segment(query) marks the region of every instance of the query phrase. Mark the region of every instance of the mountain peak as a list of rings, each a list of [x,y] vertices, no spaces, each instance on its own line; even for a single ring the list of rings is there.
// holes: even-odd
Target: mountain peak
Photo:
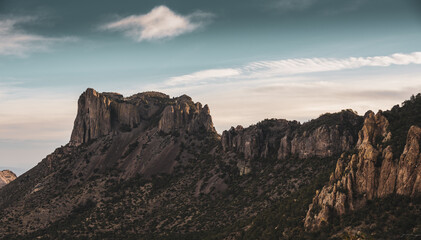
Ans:
[[[138,127],[147,128],[152,126],[157,120],[159,123],[159,129],[168,132],[177,129],[186,128],[189,132],[191,130],[196,131],[202,128],[207,131],[215,131],[207,104],[203,109],[201,103],[194,103],[190,97],[186,95],[174,98],[170,98],[167,94],[152,91],[135,94],[126,98],[122,95],[118,93],[108,92],[100,93],[89,87],[80,97],[78,101],[78,112],[75,120],[70,142],[71,145],[79,145],[90,141],[99,137],[114,133],[125,132]]]

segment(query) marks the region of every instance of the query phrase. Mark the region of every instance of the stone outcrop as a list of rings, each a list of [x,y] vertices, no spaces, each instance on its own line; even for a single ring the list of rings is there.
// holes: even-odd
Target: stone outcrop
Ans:
[[[364,125],[359,133],[359,137],[356,149],[358,153],[350,154],[343,154],[337,163],[335,171],[331,176],[329,184],[324,187],[321,191],[317,191],[312,203],[310,206],[305,219],[305,227],[309,230],[314,230],[320,228],[323,224],[328,222],[332,214],[342,215],[348,211],[352,211],[360,208],[364,206],[368,200],[384,197],[391,194],[398,194],[408,196],[413,196],[417,193],[421,192],[421,158],[420,154],[421,136],[421,128],[417,126],[411,126],[408,132],[405,148],[399,159],[394,159],[392,146],[388,144],[393,137],[391,133],[388,129],[389,123],[385,116],[380,111],[376,114],[370,111],[365,116]]]
[[[185,95],[183,95],[175,100],[175,104],[166,106],[163,112],[158,126],[159,130],[168,133],[172,131],[178,131],[184,128],[188,133],[201,132],[206,132],[215,131],[209,109],[208,104],[202,107],[201,103],[193,104],[191,98]]]
[[[233,127],[228,131],[224,131],[221,138],[223,150],[226,151],[233,151],[245,156],[243,157],[248,160],[255,158],[265,158],[271,155],[276,155],[282,138],[287,138],[292,135],[292,132],[299,126],[298,122],[291,122],[282,119],[278,120],[273,119],[263,121],[255,125],[245,128],[241,126]]]
[[[98,163],[95,167],[84,169],[85,175],[93,176],[95,169],[102,170],[119,165],[123,178],[129,178],[137,174],[141,174],[148,177],[158,173],[171,173],[175,165],[180,164],[177,160],[184,144],[191,137],[201,138],[211,135],[217,137],[208,106],[193,102],[189,96],[183,95],[179,97],[171,98],[167,95],[157,92],[146,92],[127,97],[117,93],[99,93],[92,89],[87,89],[80,97],[78,103],[78,111],[69,145],[73,147],[88,143],[100,146],[105,155],[98,158]],[[198,145],[203,143],[198,141]]]
[[[397,178],[396,189],[397,194],[413,196],[417,193],[421,192],[421,154],[420,150],[421,144],[421,128],[416,126],[412,126],[409,131],[404,151],[400,158],[399,166],[397,174]]]
[[[87,89],[80,97],[78,101],[78,112],[74,124],[74,128],[71,137],[70,144],[76,146],[109,134],[116,134],[120,132],[126,132],[138,127],[154,127],[157,123],[159,130],[168,133],[174,130],[187,130],[188,132],[203,131],[215,131],[213,125],[207,104],[202,108],[201,103],[194,103],[191,98],[185,95],[177,98],[171,98],[167,95],[157,92],[147,92],[141,93],[125,98],[121,95],[117,93],[99,93],[93,89]]]
[[[2,170],[4,171],[0,171],[0,188],[1,188],[11,182],[16,179],[16,176],[12,171],[8,170]]]
[[[319,118],[303,124],[294,121],[280,120],[266,120],[244,129],[242,126],[233,127],[228,131],[224,131],[221,140],[224,151],[233,151],[244,155],[244,159],[262,158],[273,157],[279,159],[284,159],[290,156],[296,156],[300,158],[306,158],[315,156],[320,157],[332,156],[353,148],[357,142],[357,133],[362,123],[362,118],[351,110],[345,110],[339,113],[323,115]]]
[[[278,154],[279,158],[280,158],[289,154],[293,155],[297,155],[301,158],[305,158],[315,156],[322,157],[326,157],[334,155],[344,151],[350,150],[355,144],[355,138],[350,130],[345,130],[341,132],[339,125],[323,125],[318,127],[312,131],[307,132],[307,131],[302,134],[298,134],[294,136],[290,142],[286,141],[285,145],[290,146],[290,152],[286,151],[281,150]]]
[[[98,93],[92,89],[87,89],[80,97],[78,101],[78,111],[76,119],[74,124],[74,128],[71,137],[71,143],[76,145],[87,142],[100,136],[106,135],[111,132],[111,100],[105,96]]]

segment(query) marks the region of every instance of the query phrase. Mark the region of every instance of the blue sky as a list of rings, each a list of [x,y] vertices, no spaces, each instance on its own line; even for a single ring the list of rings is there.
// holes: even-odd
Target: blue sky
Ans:
[[[193,0],[151,1],[126,1],[94,0],[88,1],[24,0],[0,0],[0,168],[14,168],[21,172],[32,167],[55,148],[68,142],[76,112],[78,96],[89,86],[101,91],[113,91],[128,95],[143,91],[156,90],[175,96],[188,93],[196,101],[209,104],[216,128],[220,132],[236,124],[247,126],[265,118],[284,118],[305,121],[326,112],[333,112],[350,107],[362,114],[368,110],[387,109],[421,91],[421,3],[416,0],[274,0],[210,1]]]

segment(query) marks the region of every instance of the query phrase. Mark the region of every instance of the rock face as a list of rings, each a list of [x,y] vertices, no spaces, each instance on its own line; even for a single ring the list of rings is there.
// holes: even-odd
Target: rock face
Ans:
[[[218,143],[219,139],[212,122],[209,107],[193,102],[191,98],[185,95],[173,98],[159,92],[144,92],[128,97],[124,97],[117,93],[100,93],[92,89],[87,89],[80,97],[78,101],[78,110],[69,144],[59,148],[45,158],[36,166],[15,180],[13,186],[9,184],[1,189],[0,200],[0,225],[4,226],[10,217],[14,216],[22,221],[7,224],[14,225],[8,230],[10,235],[29,227],[21,225],[27,222],[31,222],[31,229],[40,229],[55,221],[68,216],[81,205],[85,205],[87,200],[106,198],[105,193],[111,184],[141,176],[146,182],[158,175],[172,174],[185,165],[194,163],[194,158],[200,155],[202,149],[206,147],[211,148]],[[29,205],[33,206],[33,211],[22,212],[19,207]],[[86,189],[90,188],[89,192],[82,191],[75,193],[68,189]],[[0,238],[4,238],[5,228],[0,227]],[[13,180],[7,176],[0,175],[0,180]],[[5,213],[5,205],[11,211]],[[223,188],[223,184],[219,182],[218,186]],[[221,180],[215,177],[216,183]],[[94,183],[97,187],[89,187]],[[207,182],[202,186],[208,186]],[[57,199],[51,201],[45,199]]]
[[[255,158],[265,158],[275,154],[276,155],[283,138],[286,139],[291,136],[293,131],[297,129],[299,126],[298,122],[290,122],[286,120],[266,120],[255,125],[245,128],[241,126],[233,127],[228,131],[224,131],[221,138],[222,146],[225,151],[233,151],[244,155],[244,158],[248,160]],[[290,149],[290,146],[282,146],[282,148],[286,148]]]
[[[397,194],[413,196],[417,193],[421,192],[421,154],[420,150],[421,144],[421,128],[416,126],[412,126],[409,131],[404,151],[401,155],[397,175],[396,192]]]
[[[78,146],[85,143],[89,143],[99,138],[103,138],[107,143],[105,148],[114,149],[99,161],[105,161],[107,164],[101,164],[102,168],[110,167],[110,163],[119,164],[124,173],[125,179],[139,173],[149,176],[161,172],[170,173],[176,164],[176,158],[180,151],[180,143],[176,138],[187,135],[199,136],[210,134],[216,134],[208,105],[202,107],[201,103],[194,103],[191,98],[185,95],[174,98],[159,92],[144,92],[126,98],[117,93],[99,93],[92,89],[87,89],[80,97],[78,103],[78,112],[75,122],[69,146]],[[168,134],[177,137],[164,140]],[[121,159],[126,159],[123,163]],[[134,155],[137,160],[133,159]]]
[[[188,133],[203,132],[209,132],[207,131],[215,132],[210,114],[210,111],[208,105],[205,105],[202,109],[202,105],[200,103],[192,104],[193,103],[190,97],[184,95],[176,99],[175,104],[173,105],[166,106],[162,113],[162,117],[159,122],[159,130],[169,134],[172,131],[179,131],[185,129]]]
[[[302,125],[295,121],[279,120],[266,120],[246,128],[238,126],[222,133],[222,146],[225,151],[233,151],[244,155],[245,160],[257,158],[273,157],[279,159],[284,159],[290,156],[296,156],[300,158],[306,158],[315,156],[320,157],[325,157],[334,155],[352,149],[357,142],[357,133],[362,123],[362,118],[351,110],[345,110],[339,113],[323,115],[319,118],[303,124]]]
[[[369,111],[363,118],[350,110],[325,115],[303,124],[285,120],[266,120],[246,128],[241,127],[233,128],[219,136],[214,129],[208,106],[193,102],[191,98],[185,95],[175,98],[156,92],[144,92],[126,98],[117,93],[100,93],[88,88],[80,97],[74,127],[69,144],[58,148],[31,169],[0,189],[0,239],[149,239],[174,238],[181,239],[206,237],[214,239],[270,239],[275,238],[296,239],[304,235],[302,225],[295,219],[305,217],[302,210],[309,201],[308,193],[327,180],[325,176],[337,165],[328,185],[318,192],[306,216],[306,229],[315,229],[331,218],[332,214],[342,214],[361,207],[369,200],[390,194],[415,195],[420,191],[420,149],[421,129],[416,107],[411,103],[404,108],[395,106],[394,111],[375,114]],[[337,162],[332,156],[344,152]],[[399,157],[393,150],[399,148]],[[282,224],[276,221],[282,215]],[[279,208],[283,213],[272,211]]]
[[[421,128],[417,126],[411,126],[407,134],[406,144],[404,150],[399,159],[394,159],[392,146],[388,144],[393,137],[390,131],[388,130],[389,122],[380,110],[376,115],[370,111],[365,115],[364,125],[359,133],[359,137],[356,149],[358,153],[350,154],[342,154],[341,158],[338,160],[335,172],[330,176],[330,183],[317,192],[310,206],[305,219],[305,227],[310,230],[316,230],[329,221],[330,216],[333,214],[341,215],[348,211],[352,211],[360,208],[364,206],[368,200],[384,197],[391,194],[398,194],[408,196],[413,196],[417,193],[421,193],[421,158],[420,154],[421,136]]]
[[[16,179],[16,176],[12,171],[8,170],[2,170],[4,171],[0,171],[0,188],[4,187],[6,185]]]
[[[127,98],[117,93],[99,93],[92,89],[87,89],[80,97],[78,103],[78,112],[74,124],[74,128],[71,137],[70,144],[76,146],[109,134],[117,134],[120,132],[126,132],[138,127],[159,122],[159,130],[163,131],[167,133],[174,130],[180,130],[185,129],[190,132],[199,131],[215,131],[213,125],[208,106],[202,107],[200,103],[193,103],[190,97],[184,95],[178,98],[170,99],[168,95],[156,92],[148,92],[137,94]]]

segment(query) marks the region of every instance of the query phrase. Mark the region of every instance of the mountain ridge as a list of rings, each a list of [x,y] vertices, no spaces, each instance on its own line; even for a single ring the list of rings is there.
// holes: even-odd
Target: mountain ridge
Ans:
[[[252,236],[260,231],[255,222],[264,212],[298,194],[295,204],[300,203],[299,211],[283,229],[285,238],[294,236],[293,230],[285,227],[292,224],[304,226],[299,216],[304,218],[311,200],[308,196],[327,183],[329,174],[337,169],[342,152],[352,152],[355,147],[361,145],[359,132],[370,115],[370,111],[363,117],[350,110],[323,115],[317,119],[301,124],[295,121],[279,120],[265,120],[247,128],[239,127],[224,131],[220,136],[214,129],[209,107],[194,102],[186,95],[174,98],[159,92],[147,92],[125,97],[117,93],[100,93],[88,88],[79,98],[78,111],[69,144],[57,149],[32,169],[0,190],[0,238],[55,238],[68,239],[132,237],[155,238],[177,237],[184,239],[189,235],[196,239],[203,234],[216,237],[211,239],[238,239],[242,236]],[[395,111],[384,113],[391,119],[401,114],[399,106]],[[391,121],[392,137],[400,128],[395,127],[395,121]],[[226,222],[235,222],[235,228],[227,227]],[[278,230],[270,230],[269,234],[278,234]],[[391,137],[390,144],[397,146]]]
[[[420,152],[421,136],[421,128],[415,125],[411,126],[407,134],[407,140],[403,151],[399,159],[394,159],[393,150],[391,146],[385,144],[392,139],[392,133],[388,130],[389,122],[380,110],[376,115],[371,111],[366,114],[363,128],[359,133],[359,139],[356,147],[357,153],[347,155],[343,153],[337,163],[335,171],[331,176],[329,185],[327,185],[319,192],[317,192],[309,209],[305,221],[306,228],[313,230],[321,227],[323,223],[328,221],[330,215],[334,214],[343,215],[347,211],[354,211],[365,206],[367,201],[377,198],[383,198],[389,195],[394,194],[414,197],[416,195],[421,192],[421,171],[418,166],[421,162]]]

